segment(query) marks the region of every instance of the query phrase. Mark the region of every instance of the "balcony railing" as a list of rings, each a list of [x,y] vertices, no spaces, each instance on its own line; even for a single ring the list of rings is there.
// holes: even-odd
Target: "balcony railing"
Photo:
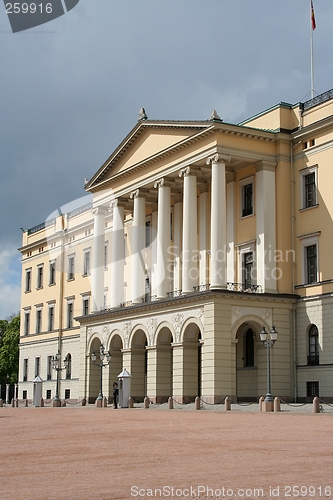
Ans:
[[[319,365],[319,355],[317,354],[315,355],[309,355],[307,358],[307,364],[311,366],[318,365]]]
[[[262,289],[261,285],[256,284],[238,283],[234,283],[228,282],[227,285],[227,290],[239,292],[254,293],[261,293]]]
[[[178,297],[182,296],[182,290],[175,290],[173,291],[167,292],[167,296],[170,297]]]
[[[196,292],[206,291],[210,289],[210,284],[203,284],[193,287],[193,291]]]

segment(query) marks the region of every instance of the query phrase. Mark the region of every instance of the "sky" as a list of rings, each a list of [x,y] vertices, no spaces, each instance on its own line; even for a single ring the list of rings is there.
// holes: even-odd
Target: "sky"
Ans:
[[[207,120],[214,108],[225,122],[238,123],[282,101],[294,104],[310,99],[310,0],[79,0],[78,4],[64,15],[46,24],[12,34],[4,3],[0,3],[0,66],[1,70],[0,129],[0,320],[20,310],[21,255],[17,250],[22,244],[22,231],[45,221],[53,211],[85,195],[84,178],[90,179],[137,122],[140,108],[144,107],[149,119],[164,120]],[[320,94],[333,88],[333,4],[331,0],[313,0],[316,23],[313,33],[315,85],[315,93]]]

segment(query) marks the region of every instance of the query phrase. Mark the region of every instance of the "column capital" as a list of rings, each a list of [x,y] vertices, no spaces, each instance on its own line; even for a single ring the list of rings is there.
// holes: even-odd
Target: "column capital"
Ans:
[[[276,162],[261,160],[255,164],[256,172],[263,171],[261,170],[270,171],[275,171],[277,164]]]
[[[92,214],[93,216],[98,215],[106,215],[108,212],[108,207],[102,206],[92,207]]]
[[[191,175],[192,176],[198,176],[201,172],[201,170],[197,167],[191,166],[187,166],[179,171],[179,177],[183,177]]]
[[[130,199],[137,198],[145,198],[146,196],[149,192],[147,189],[139,188],[130,193]]]
[[[116,198],[110,202],[110,208],[112,209],[116,207],[123,208],[125,208],[126,202],[127,201],[121,198]]]
[[[155,190],[156,188],[165,187],[171,187],[173,186],[173,182],[165,177],[164,177],[160,179],[156,181],[155,180],[154,186]]]
[[[231,161],[231,156],[218,153],[215,154],[211,156],[206,159],[206,164],[208,165],[211,163],[223,163],[223,164],[232,162]]]

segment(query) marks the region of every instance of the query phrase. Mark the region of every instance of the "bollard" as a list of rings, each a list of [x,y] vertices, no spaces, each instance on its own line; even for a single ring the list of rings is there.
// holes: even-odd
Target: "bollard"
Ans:
[[[133,398],[131,397],[129,397],[128,400],[128,408],[133,408],[134,406]]]
[[[264,397],[260,397],[259,402],[259,410],[261,413],[262,409],[262,404],[264,401]]]
[[[27,399],[25,399],[25,407],[28,407],[29,405],[29,400]]]
[[[64,400],[62,401],[61,402],[61,407],[66,407],[66,401]]]
[[[13,397],[11,400],[11,407],[15,407],[15,402]]]
[[[231,410],[231,399],[227,396],[226,396],[224,404],[225,406],[225,410],[227,411]]]
[[[18,408],[19,404],[19,402],[17,398],[15,400],[15,407]]]
[[[105,396],[103,399],[102,407],[107,408],[107,399]]]
[[[40,398],[40,405],[38,406],[43,407],[44,407],[44,399],[42,398]]]
[[[313,413],[320,413],[320,402],[318,397],[315,397],[313,400]]]
[[[174,405],[173,407],[173,399],[174,398],[170,397],[168,399],[168,409],[173,409]]]
[[[83,398],[81,404],[82,402],[82,406],[86,406],[86,400],[87,399]]]
[[[3,400],[1,397],[0,402],[0,407],[3,407]]]
[[[150,400],[147,396],[144,398],[144,408],[147,409],[149,408]]]
[[[195,399],[195,410],[200,410],[200,398],[197,396]]]
[[[274,402],[274,412],[279,412],[281,411],[280,400],[278,397],[275,397]]]

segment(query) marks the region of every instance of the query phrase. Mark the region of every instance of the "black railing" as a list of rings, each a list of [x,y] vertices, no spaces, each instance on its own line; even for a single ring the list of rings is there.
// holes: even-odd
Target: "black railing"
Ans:
[[[196,292],[206,291],[210,289],[210,284],[203,284],[193,287],[193,291]]]
[[[313,107],[330,99],[333,98],[333,89],[330,90],[325,92],[303,103],[303,110],[305,111]]]
[[[170,297],[178,297],[182,296],[182,290],[175,290],[173,291],[167,292],[167,296]]]
[[[235,283],[227,282],[227,290],[239,292],[254,293],[261,293],[262,289],[261,285],[256,284],[240,283]]]
[[[29,229],[28,230],[28,235],[34,234],[35,233],[46,228],[51,226],[55,224],[56,218],[52,218],[52,219],[47,220]]]
[[[317,354],[315,355],[309,355],[307,358],[307,364],[311,366],[318,365],[319,365],[319,355]]]

